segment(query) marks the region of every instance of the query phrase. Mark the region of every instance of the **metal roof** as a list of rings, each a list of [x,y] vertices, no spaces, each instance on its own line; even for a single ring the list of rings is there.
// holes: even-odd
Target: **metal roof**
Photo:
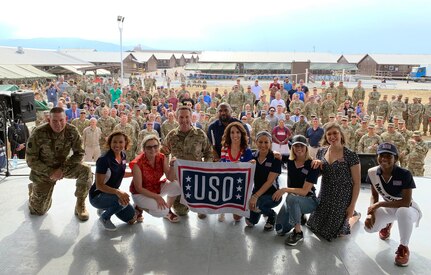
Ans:
[[[367,54],[378,64],[403,65],[412,65],[431,64],[431,55],[421,55],[399,54]]]
[[[121,63],[120,60],[120,52],[105,52],[89,51],[85,51],[77,50],[79,51],[67,50],[63,50],[65,51],[61,51],[61,52],[79,59],[84,60],[91,63]],[[130,54],[130,52],[123,52],[123,62]],[[62,64],[65,65],[69,65],[67,64]],[[77,64],[75,65],[79,65],[81,64]]]
[[[236,69],[236,64],[234,63],[191,63],[186,65],[185,69],[187,70],[206,71],[232,71]]]
[[[26,79],[49,78],[55,78],[56,76],[52,74],[47,73],[34,67],[30,65],[12,65],[6,64],[8,65],[0,65],[0,79]]]
[[[153,53],[147,52],[131,52],[132,56],[138,61],[136,62],[142,63],[146,63],[153,55]]]
[[[83,60],[63,53],[58,51],[48,50],[33,49],[23,48],[19,49],[15,47],[0,47],[0,64],[27,65],[44,66],[67,65],[89,65],[89,63]]]
[[[154,52],[153,54],[157,60],[170,60],[174,54],[172,53],[162,53]]]
[[[215,51],[203,51],[199,56],[199,62],[235,62],[239,63],[256,62],[262,62],[267,63],[272,62],[279,63],[294,62],[292,61],[301,62],[307,62],[307,61],[319,63],[336,63],[340,56],[339,54],[326,53],[304,52],[237,52]]]
[[[367,55],[365,54],[343,54],[342,56],[349,62],[347,63],[351,63],[356,64],[360,62],[358,61],[360,61]],[[341,56],[340,57],[341,59]]]

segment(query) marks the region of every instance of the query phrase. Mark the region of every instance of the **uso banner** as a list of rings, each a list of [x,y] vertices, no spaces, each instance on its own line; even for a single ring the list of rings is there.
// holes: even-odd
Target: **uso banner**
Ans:
[[[175,167],[179,183],[182,190],[181,202],[189,207],[191,211],[208,214],[225,213],[232,213],[243,216],[249,217],[248,201],[251,195],[253,184],[255,164],[247,163],[200,162],[181,160],[177,159],[175,163]]]

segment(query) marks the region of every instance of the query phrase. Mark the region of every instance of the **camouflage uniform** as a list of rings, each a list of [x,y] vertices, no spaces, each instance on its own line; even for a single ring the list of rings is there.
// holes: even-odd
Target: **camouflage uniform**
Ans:
[[[406,111],[406,104],[403,102],[401,101],[395,100],[391,102],[391,108],[390,115],[391,117],[398,116],[400,119],[403,115],[403,112]]]
[[[382,143],[382,140],[379,135],[369,136],[368,133],[361,137],[361,139],[359,141],[357,148],[357,152],[360,153],[376,154],[378,145]]]
[[[80,135],[76,127],[66,123],[65,129],[59,133],[55,133],[52,129],[50,125],[47,123],[35,129],[29,138],[26,151],[26,160],[28,165],[31,169],[30,175],[31,185],[31,192],[29,198],[29,205],[30,213],[34,215],[43,215],[50,209],[52,201],[52,193],[57,180],[51,180],[50,176],[55,169],[61,168],[64,178],[77,179],[76,184],[75,195],[77,198],[77,208],[79,201],[85,209],[85,198],[86,198],[93,179],[90,167],[82,163],[84,152]],[[86,217],[78,217],[83,220],[88,219],[88,212]],[[71,150],[73,154],[69,156]],[[75,213],[78,213],[75,207]]]
[[[352,96],[353,106],[357,106],[359,100],[360,100],[364,101],[365,97],[365,91],[363,87],[356,87],[353,89]]]
[[[256,97],[254,93],[251,92],[251,90],[249,90],[245,93],[244,94],[244,106],[247,104],[248,104],[253,107],[254,105],[255,100],[256,102]],[[244,111],[244,107],[243,106],[243,108]]]
[[[345,146],[353,151],[355,151],[355,143],[356,145],[355,138],[355,133],[353,129],[349,125],[346,127],[342,125],[341,124],[340,128],[344,135],[346,144],[345,145]]]
[[[322,97],[322,99],[326,100],[326,95],[329,93],[333,94],[332,95],[332,100],[336,101],[335,100],[335,98],[337,94],[338,90],[336,87],[329,87],[321,93]]]
[[[77,103],[79,105],[80,105],[85,102],[86,95],[85,94],[83,91],[84,90],[80,90],[76,91],[73,97],[73,101]]]
[[[376,109],[377,116],[382,116],[383,118],[383,122],[387,121],[389,116],[390,109],[389,102],[385,99],[383,99],[378,102]]]
[[[382,141],[394,144],[397,148],[399,152],[403,152],[405,149],[406,145],[406,141],[402,134],[397,131],[393,132],[395,133],[384,132],[381,136]]]
[[[336,113],[337,111],[337,105],[335,101],[331,99],[331,100],[326,99],[326,100],[323,101],[321,107],[321,123],[324,124],[328,122],[329,120],[329,115],[332,113]]]
[[[428,130],[429,131],[431,135],[431,126],[429,127],[431,115],[431,103],[428,103],[424,105],[423,123],[423,131],[424,135],[427,135]]]
[[[179,127],[171,131],[170,131],[163,142],[162,151],[167,157],[170,153],[174,157],[178,159],[188,160],[195,161],[212,161],[212,146],[204,131],[201,129],[194,127],[187,132],[181,132]],[[188,208],[180,203],[179,196],[173,206],[175,212],[179,215],[186,215],[188,211]]]
[[[376,90],[372,90],[374,91],[370,92],[369,96],[368,107],[367,105],[368,114],[370,117],[370,119],[373,114],[374,116],[374,122],[375,120],[377,115],[376,108],[379,101],[381,94]]]
[[[419,130],[420,124],[420,117],[422,109],[422,105],[420,103],[414,102],[416,103],[412,103],[409,107],[408,114],[408,121],[409,123],[407,125],[409,130],[411,130],[415,131]]]
[[[357,132],[355,131],[361,127],[361,126],[359,122],[356,122],[356,124],[352,124],[352,122],[349,122],[349,126],[352,128],[354,133]],[[355,136],[355,134],[352,135]],[[355,148],[357,147],[352,147]]]
[[[317,116],[321,115],[320,114],[320,107],[319,103],[315,102],[307,102],[305,105],[304,110],[304,114],[308,121],[309,120],[310,122],[311,118],[312,113],[313,114]]]
[[[361,126],[360,128],[356,130],[354,135],[355,139],[355,147],[354,147],[356,150],[356,152],[359,144],[360,139],[367,133],[367,129],[365,128],[364,130]]]
[[[227,101],[231,107],[233,111],[233,113],[241,113],[241,110],[244,103],[244,95],[242,92],[238,91],[233,91],[229,93]]]
[[[177,121],[169,122],[169,120],[166,120],[161,126],[161,139],[164,140],[170,131],[178,127],[179,125]]]
[[[76,118],[72,120],[71,124],[77,128],[81,136],[82,136],[84,129],[89,126],[90,122],[88,119],[82,120],[80,118]]]
[[[291,101],[289,105],[289,108],[292,113],[293,111],[297,109],[295,108],[300,108],[301,112],[303,111],[305,107],[304,102],[298,99],[298,100]]]
[[[109,116],[107,117],[102,117],[98,119],[97,125],[101,130],[101,135],[99,143],[101,147],[101,148],[105,145],[106,139],[113,131],[113,130],[117,123],[114,118],[113,118]]]
[[[269,121],[265,119],[261,119],[263,118],[261,117],[255,119],[252,125],[252,131],[254,134],[254,135],[261,131],[266,131],[270,133],[272,132],[271,126]],[[253,140],[254,142],[254,138],[253,136]]]
[[[414,141],[415,140],[410,140],[408,144],[408,157],[407,164],[408,162],[407,169],[411,172],[413,176],[423,176],[424,174],[424,161],[426,156],[428,152],[428,145],[422,140],[418,142]]]
[[[304,120],[305,121],[299,121],[293,124],[292,129],[292,135],[301,135],[305,136],[306,134],[307,129],[311,126]]]
[[[126,152],[127,161],[129,162],[134,159],[135,155],[134,156],[136,145],[135,130],[133,126],[131,124],[127,123],[126,124],[126,125],[119,124],[115,126],[113,131],[123,131],[129,138],[130,139],[129,148]]]
[[[338,86],[337,89],[336,93],[335,100],[337,104],[338,105],[342,104],[347,98],[348,100],[348,92],[346,88],[347,87],[341,86],[343,87]]]

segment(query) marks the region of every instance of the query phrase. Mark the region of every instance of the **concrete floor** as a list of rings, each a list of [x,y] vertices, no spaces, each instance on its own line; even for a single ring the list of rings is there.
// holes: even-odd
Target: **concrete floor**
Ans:
[[[177,224],[171,224],[167,220],[154,218],[146,214],[144,223],[131,226],[121,223],[115,216],[112,220],[118,227],[117,232],[108,232],[99,226],[95,209],[88,204],[91,219],[86,222],[79,222],[73,214],[75,200],[74,195],[74,180],[63,180],[57,183],[53,198],[53,206],[47,214],[41,217],[29,215],[27,204],[28,197],[27,190],[28,177],[11,176],[0,181],[0,256],[0,274],[370,274],[428,274],[431,263],[431,247],[428,235],[431,230],[429,194],[431,193],[431,178],[416,178],[417,187],[413,196],[422,208],[424,215],[419,228],[415,228],[410,245],[411,254],[409,266],[404,268],[396,267],[393,262],[398,242],[398,230],[396,226],[392,230],[391,240],[381,241],[376,234],[368,234],[363,229],[363,219],[354,227],[352,235],[329,242],[321,240],[304,227],[305,241],[294,248],[284,245],[284,237],[277,237],[274,232],[263,232],[263,220],[253,229],[245,228],[245,222],[234,223],[231,216],[227,214],[225,223],[218,222],[215,214],[204,220],[199,220],[194,212]],[[363,186],[356,209],[364,214],[369,203],[370,190]],[[29,169],[24,164],[20,164],[18,169],[11,171],[12,175],[29,173]],[[130,180],[124,180],[122,189],[127,190]],[[286,174],[281,177],[285,185]]]

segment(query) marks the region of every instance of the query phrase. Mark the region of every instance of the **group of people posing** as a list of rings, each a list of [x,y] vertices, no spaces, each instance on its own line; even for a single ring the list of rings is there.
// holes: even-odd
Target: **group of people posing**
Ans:
[[[176,111],[167,111],[167,118],[163,125],[171,119],[176,123],[167,133],[161,135],[154,129],[143,136],[141,141],[133,143],[133,132],[129,133],[120,127],[104,132],[102,155],[97,158],[95,178],[93,183],[90,168],[82,162],[85,152],[79,129],[68,122],[66,113],[62,107],[53,107],[46,118],[47,122],[37,127],[31,135],[27,144],[26,158],[31,171],[31,177],[29,207],[32,214],[43,215],[51,206],[52,191],[56,181],[65,178],[77,178],[75,214],[83,221],[89,218],[84,201],[88,193],[91,204],[98,209],[100,223],[108,230],[115,230],[116,226],[110,221],[113,215],[130,224],[143,221],[144,213],[165,218],[172,222],[179,222],[182,215],[187,215],[188,207],[180,202],[181,191],[173,169],[176,159],[199,161],[254,162],[256,166],[253,191],[249,202],[250,216],[244,220],[248,227],[254,227],[262,216],[266,217],[264,231],[271,231],[275,229],[278,235],[287,235],[286,244],[295,245],[304,238],[301,226],[306,221],[304,214],[310,214],[307,224],[314,233],[329,241],[350,233],[351,228],[360,218],[360,213],[355,210],[360,188],[360,167],[358,155],[348,145],[348,139],[338,121],[327,121],[322,129],[315,113],[310,114],[311,125],[305,133],[296,133],[299,123],[304,122],[305,117],[300,110],[291,129],[284,126],[290,122],[286,117],[277,117],[277,124],[272,128],[258,128],[258,121],[274,123],[264,116],[272,117],[270,106],[252,114],[257,116],[251,126],[248,120],[251,115],[244,105],[246,119],[238,120],[233,116],[234,111],[228,101],[211,101],[210,106],[217,102],[215,118],[205,127],[197,127],[193,117],[197,114],[193,107],[205,98],[199,98],[197,103],[185,93],[178,92]],[[372,203],[367,212],[365,227],[368,232],[379,232],[381,239],[388,239],[393,221],[397,220],[401,239],[395,260],[397,265],[407,265],[409,256],[408,244],[414,223],[418,222],[421,216],[419,208],[412,200],[411,192],[415,186],[411,172],[396,165],[401,155],[396,145],[390,142],[381,142],[374,145],[379,166],[369,170],[368,179],[373,185]],[[160,114],[156,106],[142,110],[138,105],[134,112],[121,112],[120,125],[127,125],[140,116],[141,111]],[[287,168],[287,188],[280,188],[278,181],[284,163]],[[119,188],[124,177],[133,177],[129,190],[132,196]],[[322,177],[320,191],[317,195],[315,185],[320,174]],[[288,193],[278,215],[273,209],[282,203],[284,193]],[[340,120],[351,119],[355,114],[347,112]],[[106,112],[108,108],[102,108],[102,118],[111,117]],[[310,130],[320,133],[320,137],[309,134]],[[243,217],[234,215],[233,219],[239,222]],[[132,172],[125,172],[128,161]],[[225,216],[219,214],[219,221],[225,221]],[[145,122],[146,130],[150,127],[149,120]],[[204,219],[206,214],[198,214],[199,219]],[[258,106],[260,102],[253,102],[253,109]],[[233,88],[234,92],[241,86],[237,84]],[[276,91],[274,101],[279,96]],[[384,200],[379,201],[379,193]]]

